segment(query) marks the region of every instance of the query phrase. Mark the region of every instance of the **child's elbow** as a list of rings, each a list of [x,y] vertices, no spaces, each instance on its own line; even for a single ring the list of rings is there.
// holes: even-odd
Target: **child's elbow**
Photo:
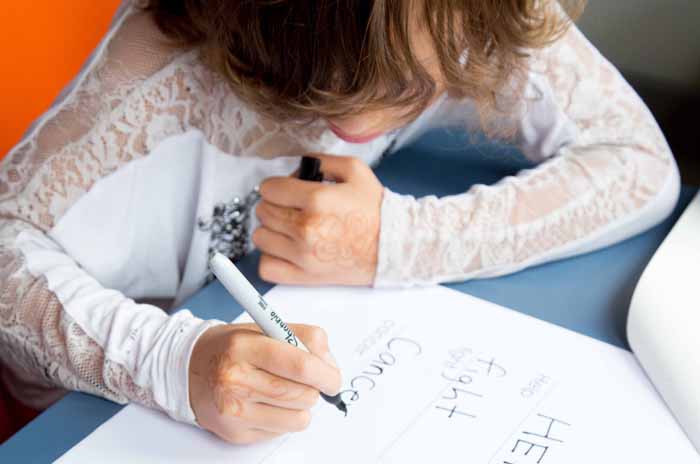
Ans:
[[[674,210],[677,204],[679,198],[681,187],[681,179],[678,167],[672,154],[670,155],[666,169],[657,171],[656,175],[660,176],[659,183],[661,186],[651,197],[644,207],[647,225],[649,227],[653,227],[666,219]]]

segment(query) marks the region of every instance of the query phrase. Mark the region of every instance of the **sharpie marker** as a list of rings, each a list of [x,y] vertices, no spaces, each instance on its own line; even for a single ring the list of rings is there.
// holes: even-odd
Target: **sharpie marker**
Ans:
[[[320,182],[324,181],[323,174],[320,170],[320,160],[314,157],[304,156],[301,160],[300,164],[299,173],[299,179],[309,181]]]
[[[278,312],[269,305],[253,286],[230,260],[220,253],[216,253],[210,261],[211,270],[226,289],[240,304],[267,336],[276,340],[288,343],[305,351],[310,352],[295,335],[292,330],[283,320]],[[331,396],[321,393],[323,399],[334,406],[347,415],[347,407],[339,395]]]

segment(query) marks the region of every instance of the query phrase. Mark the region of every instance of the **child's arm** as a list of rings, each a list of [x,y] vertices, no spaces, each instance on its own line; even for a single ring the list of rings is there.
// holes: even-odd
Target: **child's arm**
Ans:
[[[318,400],[319,390],[334,396],[340,389],[340,375],[329,353],[325,333],[316,327],[294,326],[313,354],[309,354],[260,334],[256,326],[203,321],[184,310],[168,317],[160,308],[136,303],[114,290],[106,289],[86,273],[43,233],[20,220],[1,219],[0,224],[0,356],[9,376],[5,381],[19,399],[38,408],[55,399],[65,389],[84,391],[121,403],[132,401],[164,411],[177,420],[199,425],[234,443],[249,443],[305,428],[311,419],[308,411]]]
[[[651,113],[633,90],[576,28],[572,27],[563,38],[544,50],[533,52],[523,110],[518,123],[518,143],[526,155],[542,164],[491,186],[477,185],[464,194],[442,198],[429,197],[418,199],[384,190],[376,286],[424,284],[503,275],[534,265],[601,248],[641,232],[658,223],[673,210],[679,191],[679,176],[673,156]]]
[[[29,133],[27,138],[4,159],[0,171],[0,354],[7,384],[20,400],[41,409],[62,394],[61,389],[82,390],[122,403],[130,400],[165,410],[173,417],[190,422],[194,421],[187,394],[188,359],[197,336],[214,323],[202,321],[185,311],[171,317],[155,306],[137,304],[118,291],[105,288],[74,261],[49,235],[66,212],[100,180],[124,166],[131,160],[147,155],[144,143],[133,143],[128,131],[139,133],[127,123],[124,113],[131,110],[125,103],[131,93],[138,92],[140,83],[167,63],[172,52],[162,46],[143,15],[127,17],[120,13],[117,22],[124,21],[105,41],[70,93]],[[149,118],[153,114],[142,110],[141,118]]]
[[[117,192],[105,190],[105,183],[131,170],[147,177],[142,167],[132,164],[152,156],[162,141],[200,123],[198,106],[208,95],[184,77],[198,65],[173,61],[174,57],[189,59],[167,45],[148,17],[128,8],[118,15],[116,24],[70,91],[30,130],[25,140],[8,154],[0,166],[0,357],[5,383],[19,400],[39,410],[60,397],[66,389],[85,391],[122,403],[132,401],[165,411],[174,419],[197,424],[234,443],[248,443],[305,427],[320,390],[334,395],[340,387],[340,371],[320,360],[328,358],[326,337],[319,328],[298,329],[312,355],[298,350],[284,354],[285,346],[240,325],[201,320],[184,310],[170,317],[156,306],[137,304],[125,295],[173,298],[184,283],[176,252],[191,248],[191,228],[196,227],[196,212],[176,200],[166,204],[184,221],[163,219],[145,236],[130,237],[149,202],[142,202],[132,182]],[[178,234],[164,249],[155,250],[145,270],[128,259],[119,261],[107,247],[122,247],[138,256],[145,247],[137,247],[165,230]],[[126,222],[123,240],[108,238],[109,226],[90,216],[85,225],[70,214],[92,200],[100,203],[100,218],[117,217]],[[182,179],[166,168],[156,174],[181,183],[182,199],[195,196],[184,188],[196,185],[202,172],[190,169],[191,178]],[[65,218],[77,230],[66,246]],[[202,152],[183,148],[180,153],[196,161]],[[115,275],[125,278],[116,285],[106,283]],[[169,284],[162,287],[151,281],[160,278]],[[128,286],[136,281],[143,286],[135,291]],[[170,72],[159,72],[172,61]]]
[[[61,393],[57,388],[89,392],[122,403],[134,401],[163,410],[178,420],[195,423],[187,392],[189,356],[197,337],[216,323],[199,320],[186,311],[169,316],[159,308],[136,303],[115,290],[106,289],[84,271],[40,230],[18,217],[0,219],[0,354],[8,376],[5,380],[17,397],[35,407],[44,407]]]

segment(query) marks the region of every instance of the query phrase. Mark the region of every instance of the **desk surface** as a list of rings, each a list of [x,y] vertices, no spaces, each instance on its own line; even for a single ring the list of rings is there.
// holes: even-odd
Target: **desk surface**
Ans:
[[[673,215],[661,224],[641,235],[601,251],[533,268],[505,277],[454,284],[449,287],[496,303],[627,349],[625,323],[632,292],[642,271],[696,190],[684,187],[678,206]],[[528,165],[514,149],[486,144],[469,143],[465,135],[459,132],[440,130],[428,134],[411,147],[387,158],[376,170],[383,184],[395,191],[419,196],[431,194],[440,196],[462,192],[473,183],[492,183]],[[121,409],[121,406],[99,398],[80,393],[71,393],[50,408],[0,447],[0,462],[51,462],[60,456]],[[185,306],[201,317],[231,320],[241,312],[231,312],[231,298],[217,282],[197,293]],[[272,286],[260,280],[256,271],[258,256],[255,252],[238,263],[241,269],[263,293]]]

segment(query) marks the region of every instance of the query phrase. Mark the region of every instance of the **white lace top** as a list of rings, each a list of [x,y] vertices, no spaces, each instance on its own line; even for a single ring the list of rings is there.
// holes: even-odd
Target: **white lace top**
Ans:
[[[267,176],[292,173],[299,158],[282,156],[310,151],[356,155],[373,164],[393,140],[396,150],[433,125],[475,121],[474,105],[442,96],[410,125],[366,144],[354,145],[338,139],[321,121],[299,132],[246,109],[222,80],[200,62],[198,52],[170,49],[148,15],[126,2],[119,11],[112,28],[76,80],[3,161],[0,173],[0,353],[5,384],[16,396],[36,408],[47,406],[67,389],[87,391],[121,403],[135,401],[164,411],[177,420],[195,423],[188,396],[189,355],[199,334],[218,321],[204,321],[185,311],[170,315],[157,306],[136,302],[150,297],[180,302],[204,284],[210,234],[197,228],[197,219],[210,217],[215,204],[245,194]],[[679,190],[679,178],[673,156],[650,112],[620,75],[574,27],[561,40],[546,49],[532,52],[526,95],[517,114],[517,142],[526,156],[540,165],[491,186],[479,185],[458,196],[415,198],[384,190],[376,286],[426,284],[505,274],[532,265],[596,249],[636,234],[659,222],[673,209]]]

